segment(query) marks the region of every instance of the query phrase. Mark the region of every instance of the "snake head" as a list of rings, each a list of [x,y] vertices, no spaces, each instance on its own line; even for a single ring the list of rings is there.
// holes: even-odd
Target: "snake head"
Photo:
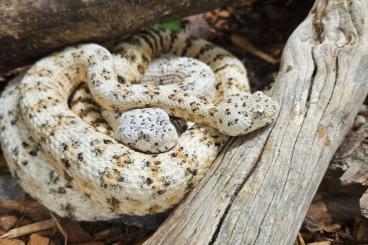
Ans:
[[[222,101],[216,104],[215,108],[213,109],[211,113],[215,118],[218,129],[222,132],[231,136],[243,135],[252,131],[270,124],[274,121],[279,109],[278,103],[263,93],[258,91],[252,94],[244,92],[232,95],[226,98]]]

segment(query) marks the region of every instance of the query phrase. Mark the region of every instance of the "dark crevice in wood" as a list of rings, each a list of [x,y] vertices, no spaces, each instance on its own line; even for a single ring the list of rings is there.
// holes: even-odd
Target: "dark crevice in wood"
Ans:
[[[214,244],[216,240],[220,230],[227,215],[235,199],[239,194],[239,193],[250,176],[254,171],[257,167],[257,164],[260,160],[261,159],[265,149],[265,147],[264,146],[258,158],[252,168],[246,176],[245,175],[243,181],[239,184],[238,184],[236,188],[232,194],[228,204],[218,223],[216,228],[209,243],[209,245],[213,245]],[[267,142],[269,135],[265,141],[266,142]]]

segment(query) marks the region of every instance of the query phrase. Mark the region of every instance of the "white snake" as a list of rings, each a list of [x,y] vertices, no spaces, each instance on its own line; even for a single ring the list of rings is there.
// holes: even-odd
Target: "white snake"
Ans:
[[[229,135],[241,135],[272,123],[278,111],[278,107],[275,101],[260,92],[248,94],[249,86],[245,68],[240,61],[226,51],[204,40],[190,38],[186,34],[160,30],[149,30],[136,35],[117,46],[114,56],[104,48],[95,44],[88,44],[70,48],[40,60],[22,77],[17,78],[7,86],[0,99],[0,137],[2,149],[11,171],[25,190],[51,210],[62,216],[67,216],[80,220],[94,220],[111,219],[122,214],[135,215],[145,215],[165,211],[179,202],[187,191],[194,187],[207,171]],[[171,115],[196,123],[181,134],[173,148],[158,154],[150,154],[136,151],[120,143],[84,121],[68,107],[68,98],[82,81],[87,82],[90,91],[100,106],[106,109],[120,111],[145,107],[160,107]],[[146,85],[139,82],[152,59],[162,53],[169,53],[173,55],[193,57],[209,65],[216,76],[216,95],[212,102],[205,98],[196,96],[183,89],[183,84]]]

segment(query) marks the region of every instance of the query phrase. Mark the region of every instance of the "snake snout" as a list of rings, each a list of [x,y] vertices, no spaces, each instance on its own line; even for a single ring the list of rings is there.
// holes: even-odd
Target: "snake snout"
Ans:
[[[263,127],[272,123],[278,111],[278,103],[260,91],[253,94],[244,92],[227,97],[225,100],[217,104],[215,117],[217,118],[218,129],[222,132],[232,136],[242,135]]]
[[[279,107],[277,102],[263,93],[259,91],[252,94],[252,95],[254,102],[253,110],[251,111],[253,115],[253,121],[254,127],[251,131],[264,126],[271,124],[274,120],[279,110]]]

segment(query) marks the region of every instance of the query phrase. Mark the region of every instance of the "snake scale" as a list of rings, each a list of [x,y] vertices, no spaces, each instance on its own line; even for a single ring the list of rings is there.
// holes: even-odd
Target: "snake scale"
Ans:
[[[147,30],[130,37],[119,44],[112,53],[98,44],[85,44],[68,48],[38,61],[23,75],[11,81],[3,92],[0,101],[0,139],[3,152],[12,173],[24,189],[53,212],[79,220],[105,220],[123,215],[144,215],[162,212],[176,205],[190,189],[196,185],[209,168],[229,136],[242,135],[272,123],[278,113],[278,104],[260,91],[250,95],[246,69],[241,62],[230,53],[202,39],[194,39],[184,33],[178,33],[165,30]],[[101,117],[98,107],[118,115],[142,108],[153,107],[160,108],[170,115],[192,123],[177,139],[173,146],[154,154],[140,151],[123,144],[114,137],[115,132]],[[158,79],[158,83],[141,83],[142,78],[153,59],[162,54],[193,58],[208,65],[214,74],[214,97],[192,93],[198,89],[186,89],[196,82],[201,83],[201,72],[192,77],[192,82],[173,83],[160,81],[160,72],[149,76],[153,80]],[[90,108],[87,113],[78,109],[72,110],[70,95],[74,94],[75,99]],[[169,77],[181,72],[179,68],[169,70]],[[88,113],[94,114],[88,119]]]

